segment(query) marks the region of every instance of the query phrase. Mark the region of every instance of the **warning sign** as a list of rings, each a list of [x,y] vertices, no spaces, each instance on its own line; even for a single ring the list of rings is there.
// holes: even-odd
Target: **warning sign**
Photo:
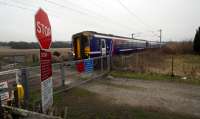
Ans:
[[[52,76],[52,72],[51,59],[51,52],[46,51],[44,50],[40,50],[40,59],[41,73],[41,81],[43,81],[47,79]]]
[[[9,99],[9,92],[7,91],[8,85],[9,84],[5,81],[6,82],[0,82],[0,96],[2,101],[5,101]]]
[[[42,94],[41,92],[42,98],[42,111],[45,112],[49,109],[49,106],[50,108],[53,104],[53,94],[52,81],[52,77],[50,77],[50,78],[41,82],[41,90]]]
[[[53,93],[52,78],[52,74],[51,57],[51,52],[46,51],[41,49],[40,52],[40,60],[41,76],[41,87],[42,103],[42,111],[45,112],[53,105]]]

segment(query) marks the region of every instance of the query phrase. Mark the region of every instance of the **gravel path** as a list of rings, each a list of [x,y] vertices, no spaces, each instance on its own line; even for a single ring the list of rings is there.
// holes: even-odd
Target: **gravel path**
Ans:
[[[117,78],[119,79],[105,80],[100,80],[94,81],[83,86],[82,85],[83,88],[101,95],[103,97],[108,97],[112,99],[113,99],[113,103],[120,104],[127,104],[133,106],[155,107],[159,109],[166,109],[172,111],[172,112],[185,113],[193,115],[200,117],[200,86],[189,85],[185,84],[175,83],[156,81],[134,80],[123,79]]]

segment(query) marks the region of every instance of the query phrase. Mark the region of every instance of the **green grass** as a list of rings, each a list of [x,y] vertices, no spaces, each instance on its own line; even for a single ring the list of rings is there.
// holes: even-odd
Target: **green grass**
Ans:
[[[39,104],[38,100],[39,102],[41,97],[41,96],[40,92],[41,94],[40,90],[36,90],[34,91],[30,91],[29,96],[30,96],[28,104],[29,104],[29,108],[33,108],[36,103]]]
[[[113,71],[109,74],[112,75],[114,77],[126,78],[131,79],[146,80],[153,80],[166,81],[175,82],[182,83],[191,84],[200,85],[200,80],[196,79],[189,79],[185,80],[181,79],[181,77],[180,76],[176,76],[172,77],[173,76],[163,74],[151,73],[144,73],[128,72],[117,71]]]
[[[73,119],[197,119],[197,117],[189,116],[191,115],[173,113],[166,110],[162,110],[158,108],[148,107],[134,107],[127,105],[121,105],[113,104],[112,102],[113,100],[106,97],[102,97],[102,96],[84,89],[80,88],[75,88],[71,90],[60,94],[59,94],[54,97],[54,106],[58,108],[63,116],[63,113],[64,107],[68,107],[68,118]]]

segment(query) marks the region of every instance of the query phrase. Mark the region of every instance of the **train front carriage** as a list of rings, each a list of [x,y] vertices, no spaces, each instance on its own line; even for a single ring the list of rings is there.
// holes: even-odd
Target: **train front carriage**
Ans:
[[[85,59],[93,57],[104,56],[109,54],[112,48],[111,41],[112,43],[112,40],[96,34],[93,32],[83,32],[73,35],[72,40],[73,47],[73,51],[75,56],[75,60]]]
[[[75,34],[75,36],[74,34],[72,38],[73,40],[72,39],[73,48],[74,56],[75,60],[85,59],[89,57],[90,49],[90,41],[87,35],[81,34]]]

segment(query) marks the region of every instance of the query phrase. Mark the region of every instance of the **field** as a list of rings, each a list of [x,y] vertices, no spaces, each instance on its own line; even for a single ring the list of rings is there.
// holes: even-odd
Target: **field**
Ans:
[[[39,49],[14,49],[4,48],[0,48],[0,56],[4,56],[7,55],[5,56],[9,55],[13,56],[14,55],[26,55],[35,54],[39,55]],[[68,48],[54,48],[56,49],[51,49],[52,52],[57,51],[65,54],[66,53],[70,51],[72,49]]]
[[[34,66],[39,65],[39,49],[18,49],[0,48],[0,70],[7,70],[17,68],[24,66]],[[51,49],[52,54],[56,53],[54,52],[59,52],[60,54],[60,56],[58,57],[53,55],[53,62],[59,62],[65,60],[65,61],[70,59],[71,57],[71,49],[69,48],[57,48],[55,49]]]

